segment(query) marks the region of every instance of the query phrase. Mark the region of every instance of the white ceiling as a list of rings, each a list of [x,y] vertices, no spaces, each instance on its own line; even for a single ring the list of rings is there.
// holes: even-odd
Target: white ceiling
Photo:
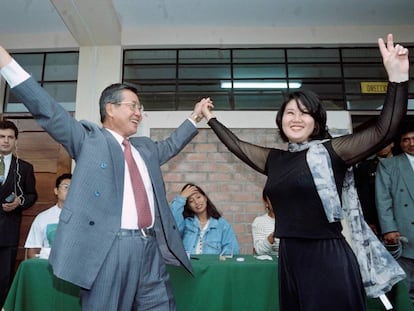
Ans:
[[[33,46],[43,44],[61,46],[118,45],[151,44],[151,36],[157,36],[158,41],[183,43],[202,42],[203,36],[206,44],[231,44],[236,31],[239,38],[244,32],[253,44],[252,38],[257,37],[257,41],[272,42],[271,32],[286,41],[295,39],[305,41],[306,36],[313,36],[313,39],[322,41],[338,32],[338,40],[349,41],[342,29],[352,29],[356,41],[363,41],[362,37],[358,38],[358,29],[382,32],[386,29],[402,30],[405,41],[414,43],[414,0],[244,0],[75,0],[1,0],[0,15],[0,43],[16,48]],[[236,42],[243,43],[243,39],[238,38]],[[32,38],[33,43],[26,43]],[[289,31],[296,28],[296,32]]]

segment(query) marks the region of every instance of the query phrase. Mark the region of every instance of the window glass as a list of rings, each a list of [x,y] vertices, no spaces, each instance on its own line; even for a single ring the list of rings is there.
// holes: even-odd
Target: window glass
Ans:
[[[175,79],[176,77],[176,65],[171,65],[165,64],[163,65],[138,65],[128,66],[124,67],[124,81],[133,83],[135,79],[136,80],[143,80],[150,79],[154,80]]]
[[[340,64],[288,64],[288,76],[291,78],[325,78],[330,77],[334,78],[341,77],[341,69]]]
[[[38,81],[42,80],[43,67],[44,61],[44,54],[42,53],[37,53],[33,54],[13,54],[13,58],[30,74]]]
[[[247,64],[260,63],[276,63],[285,64],[285,53],[283,49],[234,49],[233,52],[233,63],[243,63]]]
[[[382,58],[378,48],[344,48],[346,49],[342,49],[342,61],[345,63],[366,63],[373,62],[382,63]]]
[[[387,75],[385,70],[382,64],[344,64],[343,69],[344,77],[346,78],[359,77],[363,78],[365,77],[369,78],[372,77],[371,81],[373,79],[377,81],[387,80]]]
[[[75,111],[76,99],[76,86],[77,86],[76,82],[55,82],[53,83],[44,83],[43,86],[46,91],[55,99],[68,111]]]
[[[230,79],[231,75],[230,65],[211,64],[207,65],[200,64],[186,65],[188,64],[179,66],[178,75],[178,79]]]
[[[284,64],[280,65],[272,64],[245,64],[241,65],[234,65],[234,79],[246,79],[257,78],[261,79],[270,78],[286,78],[286,70]]]
[[[80,55],[76,52],[72,53],[52,53],[46,54],[45,71],[43,80],[48,81],[67,81],[71,80],[76,81],[78,73],[78,55]]]
[[[127,50],[124,54],[124,65],[137,64],[167,64],[176,63],[177,51],[175,50]]]
[[[234,104],[236,110],[275,110],[279,109],[284,100],[284,95],[282,91],[263,91],[259,92],[247,91],[237,91],[234,95]]]
[[[305,49],[287,49],[287,62],[292,63],[328,63],[333,62],[337,63],[340,61],[339,54],[339,49],[314,49],[309,48]]]
[[[13,56],[19,64],[39,82],[51,96],[57,100],[67,111],[75,111],[79,52],[50,52],[45,53],[23,53],[13,54]],[[4,112],[25,112],[29,111],[24,106],[10,91],[8,86],[5,93],[5,101]]]
[[[384,95],[378,96],[380,95],[347,95],[346,97],[346,101],[347,109],[350,110],[381,110],[384,103],[384,99],[385,97]]]
[[[179,51],[179,63],[182,64],[194,63],[198,64],[203,63],[223,63],[230,64],[230,50],[222,49],[224,50],[214,49],[208,49],[206,50],[183,50]]]

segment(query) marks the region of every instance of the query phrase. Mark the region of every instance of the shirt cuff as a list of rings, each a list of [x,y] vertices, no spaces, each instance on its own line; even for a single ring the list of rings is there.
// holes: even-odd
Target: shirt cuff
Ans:
[[[195,127],[197,127],[197,123],[190,117],[188,117],[188,121],[189,119]]]
[[[0,72],[11,88],[13,88],[18,85],[27,80],[30,76],[13,58],[12,61],[1,69]]]

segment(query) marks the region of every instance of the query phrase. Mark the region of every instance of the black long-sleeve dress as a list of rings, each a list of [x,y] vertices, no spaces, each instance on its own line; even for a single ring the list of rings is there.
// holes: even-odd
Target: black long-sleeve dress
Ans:
[[[281,311],[351,311],[365,310],[365,297],[358,265],[354,254],[341,233],[342,229],[340,222],[329,223],[326,216],[306,160],[306,150],[295,152],[263,147],[239,140],[234,134],[213,117],[208,123],[222,142],[239,158],[254,169],[268,176],[265,188],[277,216],[275,222],[275,235],[280,239],[279,262],[279,298]],[[391,141],[398,129],[398,125],[406,113],[407,103],[408,82],[401,83],[389,83],[388,90],[382,113],[375,124],[360,132],[335,138],[324,143],[330,155],[337,189],[340,195],[345,172],[347,168],[379,150]]]

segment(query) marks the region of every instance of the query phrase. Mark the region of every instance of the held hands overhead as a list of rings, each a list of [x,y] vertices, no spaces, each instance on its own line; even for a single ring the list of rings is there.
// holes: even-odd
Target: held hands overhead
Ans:
[[[388,76],[390,82],[403,82],[409,80],[409,68],[408,49],[399,44],[394,45],[393,38],[393,34],[387,34],[387,43],[385,44],[384,40],[381,38],[378,39],[378,44],[383,60],[384,66],[387,72]]]
[[[196,104],[192,113],[190,116],[195,122],[199,122],[202,118],[206,118],[208,122],[208,120],[213,116],[210,110],[214,107],[212,100],[208,97],[209,98],[204,98]]]

